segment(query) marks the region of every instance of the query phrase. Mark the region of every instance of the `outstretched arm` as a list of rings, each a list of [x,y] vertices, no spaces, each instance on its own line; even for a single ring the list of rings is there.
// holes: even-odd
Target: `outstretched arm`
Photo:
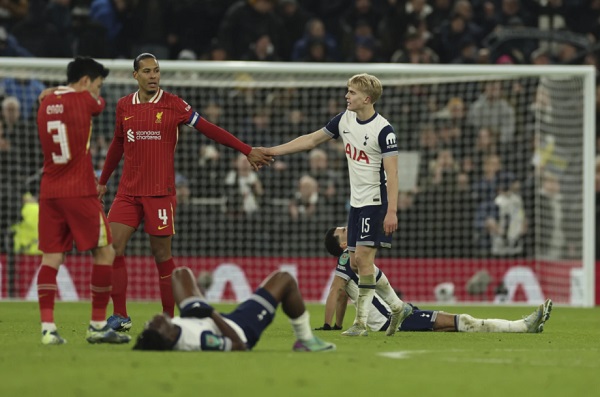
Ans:
[[[275,156],[295,153],[309,150],[332,138],[322,129],[310,133],[299,137],[287,143],[266,149],[268,154]]]
[[[248,160],[254,169],[258,170],[261,166],[270,164],[272,160],[272,156],[266,153],[265,149],[259,148],[254,148],[243,142],[226,130],[214,124],[209,122],[205,118],[200,118],[198,122],[195,124],[195,128],[204,135],[218,143],[232,148],[246,155]]]

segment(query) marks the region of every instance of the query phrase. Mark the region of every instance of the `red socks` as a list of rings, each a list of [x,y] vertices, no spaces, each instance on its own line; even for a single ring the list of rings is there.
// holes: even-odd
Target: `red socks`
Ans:
[[[92,307],[91,321],[105,321],[106,317],[106,309],[110,299],[111,291],[111,286],[112,266],[94,264],[92,268],[91,283],[90,287],[91,291]]]
[[[47,265],[41,264],[38,274],[37,281],[38,300],[40,312],[41,320],[42,323],[54,323],[54,317],[53,317],[55,298],[57,291],[57,284],[56,279],[58,271],[59,270]]]
[[[174,263],[173,258],[169,259],[169,260],[156,264],[158,270],[159,276],[159,284],[162,304],[163,308],[163,312],[168,314],[170,317],[174,317],[174,307],[175,305],[172,288],[172,273],[175,267]]]
[[[113,313],[124,317],[128,317],[126,306],[126,297],[128,278],[127,270],[125,264],[125,256],[116,256],[113,263],[112,270],[112,287],[111,296],[113,303]]]

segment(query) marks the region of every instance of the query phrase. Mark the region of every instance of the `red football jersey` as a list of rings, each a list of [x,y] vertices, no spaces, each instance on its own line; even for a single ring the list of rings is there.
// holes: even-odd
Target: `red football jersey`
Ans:
[[[160,196],[175,195],[175,182],[174,159],[180,124],[194,124],[199,116],[186,102],[177,96],[159,89],[155,96],[148,103],[141,103],[137,92],[121,98],[118,102],[116,112],[115,139],[123,143],[124,160],[123,171],[119,183],[119,193],[134,196]]]
[[[44,157],[43,173],[41,181],[40,198],[81,197],[93,195],[97,195],[96,182],[90,151],[90,141],[92,130],[92,117],[101,113],[105,106],[104,98],[95,99],[88,91],[77,92],[70,87],[62,86],[52,93],[44,98],[39,108],[37,117],[38,133]]]

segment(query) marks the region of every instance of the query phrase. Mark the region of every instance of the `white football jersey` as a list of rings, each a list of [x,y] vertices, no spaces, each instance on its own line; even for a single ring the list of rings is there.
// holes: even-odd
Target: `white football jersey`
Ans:
[[[356,208],[373,205],[380,205],[387,202],[386,178],[383,166],[383,158],[389,156],[398,156],[398,150],[396,136],[392,127],[386,119],[377,113],[371,118],[365,121],[358,120],[356,112],[346,111],[334,117],[323,129],[328,135],[336,139],[340,136],[344,143],[349,172],[351,191],[351,206]]]
[[[379,331],[385,324],[388,320],[391,311],[386,303],[375,293],[368,311],[367,325],[370,330]],[[343,255],[339,261],[334,275],[347,281],[345,288],[347,294],[355,306],[359,296],[358,278],[354,272],[350,268],[349,263],[343,262]],[[378,279],[382,274],[380,269],[375,266],[374,265],[376,278]]]
[[[171,321],[181,328],[181,333],[172,350],[187,351],[218,350],[231,351],[231,341],[227,339],[224,343],[222,333],[211,318],[204,318],[200,319],[191,317],[187,318],[175,317]],[[224,319],[227,323],[239,336],[245,344],[247,341],[245,334],[241,328],[234,322],[226,318]]]

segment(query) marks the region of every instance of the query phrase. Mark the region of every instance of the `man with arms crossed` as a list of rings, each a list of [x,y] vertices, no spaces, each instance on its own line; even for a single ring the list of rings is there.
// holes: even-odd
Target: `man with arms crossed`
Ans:
[[[374,258],[379,247],[391,248],[392,233],[397,229],[398,222],[396,212],[398,189],[397,158],[398,152],[395,133],[388,121],[375,111],[374,105],[383,92],[381,82],[374,76],[367,74],[358,74],[348,79],[346,92],[347,109],[333,118],[325,127],[312,133],[301,136],[287,143],[268,149],[268,153],[275,156],[307,151],[331,139],[341,138],[345,146],[351,185],[351,207],[348,220],[348,248],[351,260],[358,270],[359,284],[356,317],[354,323],[343,335],[350,336],[368,336],[366,323],[370,304],[375,292],[376,281],[375,276]],[[410,315],[413,308],[390,293],[391,320],[392,325],[385,334],[391,337],[404,319]]]
[[[138,84],[138,90],[120,99],[117,105],[114,138],[109,148],[103,170],[98,183],[101,198],[107,189],[105,185],[124,155],[124,166],[116,197],[111,207],[108,218],[113,236],[116,255],[113,274],[113,314],[108,320],[109,325],[118,331],[130,329],[132,324],[126,308],[127,273],[124,255],[127,243],[141,221],[145,220],[145,231],[149,236],[151,248],[158,271],[160,292],[163,311],[173,317],[174,305],[170,276],[175,267],[171,251],[171,239],[175,233],[174,220],[176,201],[174,157],[179,125],[186,124],[219,143],[233,148],[244,154],[255,169],[269,163],[272,159],[260,149],[253,148],[237,139],[233,135],[203,118],[182,99],[160,88],[160,67],[154,55],[142,52],[133,62],[133,76]]]
[[[42,325],[42,344],[63,344],[67,341],[61,337],[54,322],[54,305],[57,288],[56,279],[59,267],[65,261],[65,252],[72,250],[74,239],[80,251],[91,250],[93,255],[91,282],[92,313],[86,339],[91,343],[128,343],[130,336],[119,334],[110,328],[105,321],[106,309],[110,298],[112,265],[115,254],[111,241],[111,235],[102,205],[98,198],[95,176],[89,149],[90,144],[92,117],[101,113],[105,106],[105,101],[100,96],[100,89],[109,71],[101,64],[90,58],[78,57],[67,65],[67,86],[60,86],[46,93],[40,104],[37,119],[39,137],[44,157],[44,163],[40,191],[39,247],[43,254],[37,278],[38,299]]]

